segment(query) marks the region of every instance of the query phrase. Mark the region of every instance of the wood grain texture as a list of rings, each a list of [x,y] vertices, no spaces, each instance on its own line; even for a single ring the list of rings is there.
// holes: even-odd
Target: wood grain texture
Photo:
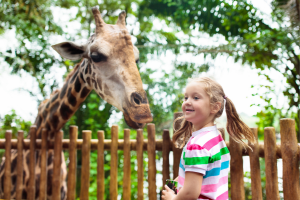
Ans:
[[[34,124],[30,129],[30,150],[29,155],[30,153],[29,173],[30,175],[29,179],[29,183],[27,187],[27,198],[30,199],[34,199],[35,197],[35,168],[36,158],[35,154],[36,146],[35,147],[36,139],[36,127]]]
[[[16,192],[16,198],[17,200],[21,200],[22,196],[22,191],[23,191],[22,187],[23,181],[23,146],[24,132],[22,131],[18,131],[18,135],[17,142],[18,140],[17,147],[18,156],[17,159],[17,175]]]
[[[5,147],[5,157],[6,163],[5,161],[4,178],[4,198],[7,199],[11,199],[11,187],[12,183],[11,176],[11,147],[12,131],[8,130],[5,133],[5,138],[6,142]]]
[[[281,145],[283,169],[283,194],[285,199],[298,200],[299,200],[300,196],[299,191],[299,157],[297,156],[298,152],[298,148],[296,135],[295,124],[295,120],[291,119],[282,119],[281,118],[280,123]]]
[[[163,187],[165,184],[167,179],[170,179],[170,173],[169,166],[170,168],[169,158],[170,150],[169,146],[171,145],[170,135],[169,130],[165,130],[167,129],[163,130],[163,146],[162,150],[163,160],[163,178],[162,183],[163,181]]]
[[[259,153],[258,138],[258,132],[257,128],[251,128],[251,130],[254,136],[255,136],[256,142],[255,144],[250,144],[249,142],[249,146],[253,149],[251,150],[249,149],[250,168],[251,176],[251,184],[252,196],[252,200],[262,200],[262,192],[261,181],[260,170]]]
[[[69,129],[69,135],[70,139],[69,152],[68,176],[67,185],[68,190],[67,193],[67,200],[75,200],[76,196],[76,180],[77,162],[77,147],[78,131],[78,127],[76,126],[70,126]]]
[[[82,131],[83,142],[82,151],[82,159],[81,178],[81,179],[80,200],[88,200],[89,198],[89,194],[90,176],[90,153],[91,149],[90,147],[91,135],[91,131],[87,130],[83,130],[85,131]]]
[[[143,134],[143,129],[138,129],[137,132],[137,136],[136,140],[137,146],[137,156],[138,174],[138,195],[137,200],[143,200],[144,193],[143,192],[144,173],[143,162],[143,141],[144,143]]]
[[[155,158],[156,160],[155,145],[155,125],[151,123],[150,122],[147,126],[148,138],[148,180],[149,188],[148,186],[148,191],[149,199],[154,200],[158,199],[157,198],[156,189],[156,163]]]
[[[97,132],[98,136],[98,145],[97,149],[98,153],[97,158],[97,199],[100,200],[104,200],[105,185],[104,184],[105,175],[104,174],[104,131],[99,131]]]
[[[55,139],[54,137],[55,142],[54,151],[53,168],[52,187],[52,199],[61,199],[61,173],[62,151],[62,145],[63,133],[61,130],[56,133],[55,134]]]
[[[118,188],[117,175],[118,171],[117,167],[118,157],[118,127],[117,125],[113,125],[111,128],[111,151],[110,174],[110,200],[117,200],[118,194]]]
[[[277,168],[276,147],[276,143],[275,128],[271,127],[268,127],[264,129],[264,142],[265,160],[266,180],[266,193],[267,199],[278,200],[280,200],[278,185],[278,175]]]
[[[129,129],[125,129],[124,132],[124,160],[123,165],[124,163],[123,173],[124,171],[123,180],[123,199],[130,200],[131,198],[131,172],[130,157],[131,159],[130,152],[130,131]]]
[[[242,146],[241,144],[236,142],[230,137],[230,151],[231,157],[230,164],[230,168],[231,188],[231,199],[234,200],[243,200],[245,199],[244,182],[243,177],[244,179],[243,169],[242,150]]]
[[[48,144],[47,146],[48,133],[47,129],[43,129],[42,132],[42,143],[41,156],[41,160],[40,171],[41,169],[40,178],[40,186],[39,199],[42,200],[46,200],[47,196],[47,158]]]

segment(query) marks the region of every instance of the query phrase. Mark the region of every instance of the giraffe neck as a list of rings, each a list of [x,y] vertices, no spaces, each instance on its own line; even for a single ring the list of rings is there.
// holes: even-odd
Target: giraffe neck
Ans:
[[[73,71],[69,74],[61,90],[56,91],[50,98],[47,102],[42,103],[39,108],[38,115],[35,122],[37,129],[37,138],[41,139],[41,132],[44,127],[49,131],[49,139],[54,139],[55,133],[61,129],[70,118],[77,110],[89,94],[93,88],[92,87],[93,81],[92,77],[96,75],[92,73],[91,65],[87,59],[83,59],[81,63],[77,64]]]

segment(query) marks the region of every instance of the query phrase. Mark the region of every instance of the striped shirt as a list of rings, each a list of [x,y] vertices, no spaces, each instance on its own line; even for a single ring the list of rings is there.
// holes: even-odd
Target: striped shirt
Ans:
[[[212,126],[210,127],[206,127],[195,132],[193,132],[191,137],[188,142],[185,146],[182,153],[180,163],[178,181],[178,193],[183,186],[185,178],[185,172],[194,172],[203,174],[203,180],[201,189],[201,193],[198,198],[198,200],[228,200],[228,179],[230,156],[229,151],[224,141],[218,131],[216,126]]]

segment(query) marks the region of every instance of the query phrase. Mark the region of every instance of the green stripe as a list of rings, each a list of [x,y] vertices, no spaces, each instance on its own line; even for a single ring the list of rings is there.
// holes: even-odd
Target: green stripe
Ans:
[[[221,149],[220,152],[219,152],[211,157],[207,156],[199,157],[185,157],[185,153],[184,151],[183,158],[185,162],[185,165],[193,165],[206,164],[213,163],[219,160],[221,160],[221,156],[229,153],[229,151],[227,147],[225,147]]]
[[[197,157],[185,158],[184,156],[185,165],[197,165],[204,164],[208,164],[209,160],[210,157],[208,156],[204,156],[206,157]]]
[[[223,155],[230,153],[229,152],[228,148],[226,147],[222,148],[220,151],[222,156]]]

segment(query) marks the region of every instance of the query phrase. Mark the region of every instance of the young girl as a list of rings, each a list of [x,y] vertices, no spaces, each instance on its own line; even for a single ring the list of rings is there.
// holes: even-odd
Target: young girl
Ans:
[[[226,115],[227,113],[227,130],[229,134],[235,141],[240,142],[245,146],[249,146],[241,139],[246,139],[252,143],[256,142],[254,136],[248,126],[241,121],[231,100],[225,94],[221,86],[216,82],[206,77],[202,78],[190,79],[186,87],[184,101],[182,105],[183,117],[176,120],[182,120],[180,130],[176,130],[172,141],[179,147],[184,147],[181,157],[180,163],[178,180],[177,195],[165,184],[165,190],[162,191],[162,200],[187,200],[191,199],[212,200],[228,200],[228,179],[230,156],[229,152],[223,139],[214,124],[215,119],[221,116],[225,105]]]

